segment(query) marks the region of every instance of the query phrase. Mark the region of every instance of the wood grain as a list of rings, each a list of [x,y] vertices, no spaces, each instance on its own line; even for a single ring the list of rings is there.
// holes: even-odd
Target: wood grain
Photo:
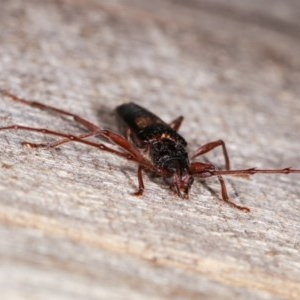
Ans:
[[[252,209],[249,215],[233,209],[220,201],[218,181],[195,182],[188,201],[181,200],[172,194],[160,179],[145,178],[146,189],[142,198],[130,195],[137,187],[136,166],[121,159],[75,143],[62,146],[58,149],[31,149],[20,146],[22,141],[47,142],[54,138],[26,132],[2,131],[0,135],[0,289],[2,299],[279,299],[300,299],[300,198],[299,175],[254,176],[248,180],[240,178],[226,178],[228,189],[233,200]],[[300,32],[300,9],[298,1],[229,1],[137,1],[133,0],[115,1],[38,1],[4,0],[0,12],[0,87],[19,96],[49,104],[81,115],[102,127],[116,130],[113,113],[114,106],[127,101],[134,101],[152,110],[167,122],[180,115],[186,116],[180,132],[187,139],[191,152],[205,142],[221,138],[227,142],[233,168],[265,167],[270,168],[291,167],[300,168],[299,156]],[[2,95],[0,99],[0,126],[20,124],[51,129],[73,134],[83,132],[82,128],[70,119],[12,102]],[[222,153],[216,150],[203,158],[222,166]]]

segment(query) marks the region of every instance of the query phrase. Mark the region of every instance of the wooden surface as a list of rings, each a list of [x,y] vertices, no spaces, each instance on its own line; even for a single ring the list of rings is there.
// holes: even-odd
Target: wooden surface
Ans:
[[[214,179],[194,184],[188,201],[180,200],[161,181],[145,176],[146,189],[143,198],[135,198],[129,194],[137,188],[136,166],[116,157],[80,145],[70,144],[55,150],[32,150],[20,145],[21,140],[44,142],[53,139],[35,134],[9,131],[0,133],[0,292],[3,299],[300,299],[300,198],[299,175],[254,176],[249,180],[226,178],[232,200],[251,208],[249,215],[233,209],[220,201],[218,184]],[[81,115],[105,128],[116,130],[111,112],[115,106],[126,101],[134,101],[152,110],[168,122],[181,114],[186,117],[180,132],[187,140],[192,151],[205,142],[221,138],[227,142],[233,168],[264,167],[300,167],[299,143],[300,139],[300,6],[298,0],[232,1],[166,1],[157,0],[73,1],[3,0],[0,12],[0,86],[20,96],[40,101]],[[16,123],[74,133],[82,132],[81,128],[68,119],[14,103],[1,95],[0,102],[0,126]],[[219,165],[223,164],[221,151],[215,151],[204,158]]]

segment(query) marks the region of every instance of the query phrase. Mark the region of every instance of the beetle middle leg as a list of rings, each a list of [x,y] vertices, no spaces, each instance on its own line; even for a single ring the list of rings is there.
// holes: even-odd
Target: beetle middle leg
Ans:
[[[202,155],[212,150],[217,147],[221,146],[222,148],[223,154],[225,161],[225,168],[226,170],[230,170],[230,162],[226,146],[223,140],[215,140],[217,141],[210,142],[204,145],[203,145],[196,150],[191,157],[194,158],[195,158],[200,155]]]

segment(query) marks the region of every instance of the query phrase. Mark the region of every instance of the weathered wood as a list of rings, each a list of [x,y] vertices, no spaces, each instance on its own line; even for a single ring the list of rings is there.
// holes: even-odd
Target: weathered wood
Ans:
[[[146,190],[140,199],[130,195],[137,188],[136,166],[121,159],[78,144],[65,145],[56,150],[33,150],[20,145],[21,140],[44,142],[53,139],[37,134],[10,131],[0,133],[0,283],[1,299],[295,299],[300,298],[300,198],[299,175],[254,176],[248,180],[227,177],[228,187],[233,200],[252,209],[249,215],[233,209],[219,200],[219,186],[215,180],[194,184],[189,201],[184,201],[171,194],[161,180],[145,177]],[[186,117],[179,132],[188,140],[191,150],[208,141],[221,138],[227,142],[233,168],[264,167],[300,167],[299,157],[300,31],[300,13],[298,0],[261,2],[215,1],[95,1],[36,1],[6,0],[0,6],[0,87],[16,94],[80,114],[103,127],[115,130],[114,119],[110,113],[115,106],[127,101],[134,101],[152,110],[165,120],[170,121],[181,114]],[[16,123],[74,133],[81,133],[83,129],[70,120],[15,103],[1,95],[0,102],[0,126]],[[223,164],[221,151],[216,150],[205,158],[218,164]]]

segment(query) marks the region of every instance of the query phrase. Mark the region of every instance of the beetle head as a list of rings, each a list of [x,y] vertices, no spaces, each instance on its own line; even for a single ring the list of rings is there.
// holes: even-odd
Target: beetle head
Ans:
[[[165,182],[169,185],[170,189],[180,197],[186,199],[188,198],[189,191],[193,183],[194,179],[192,175],[186,162],[180,159],[173,159],[172,161],[168,161],[168,171],[171,171],[170,176],[168,176],[164,177]]]

